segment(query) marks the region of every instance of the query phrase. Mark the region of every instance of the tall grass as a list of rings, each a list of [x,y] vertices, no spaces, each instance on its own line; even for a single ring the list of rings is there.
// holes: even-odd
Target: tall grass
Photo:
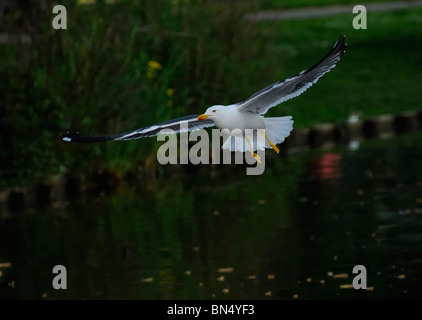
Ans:
[[[183,0],[155,1],[116,1],[113,5],[98,1],[95,5],[77,5],[75,1],[61,1],[67,7],[68,25],[66,30],[54,30],[51,25],[51,9],[55,2],[49,2],[42,21],[34,15],[24,15],[18,7],[4,19],[12,29],[31,34],[30,44],[8,43],[0,54],[4,88],[5,114],[0,114],[2,127],[1,156],[5,162],[0,175],[8,181],[26,181],[71,168],[75,170],[90,167],[95,170],[103,168],[124,171],[138,163],[154,150],[154,140],[136,141],[98,145],[77,145],[65,144],[58,139],[59,133],[70,129],[91,134],[103,134],[130,130],[182,115],[201,112],[211,103],[224,102],[234,95],[240,95],[245,73],[238,65],[253,59],[258,52],[256,47],[251,50],[241,50],[253,39],[254,31],[242,18],[246,8],[241,1],[224,2]],[[40,12],[40,7],[33,3],[33,12]],[[233,77],[239,81],[233,86]],[[216,92],[223,93],[217,97]]]
[[[71,0],[59,2],[67,7],[68,25],[66,30],[53,30],[51,8],[57,2],[49,1],[46,9],[41,9],[34,0],[32,9],[17,7],[4,13],[1,23],[7,29],[31,35],[31,43],[11,42],[0,47],[1,100],[0,117],[0,186],[15,185],[60,172],[95,171],[109,169],[119,174],[155,160],[156,140],[152,139],[91,145],[75,145],[60,141],[59,133],[69,130],[90,134],[106,134],[130,130],[185,115],[202,113],[209,105],[239,102],[265,86],[292,75],[317,62],[327,51],[342,31],[347,35],[349,46],[346,54],[335,69],[304,95],[269,111],[269,116],[295,115],[295,126],[308,126],[319,122],[345,120],[350,112],[359,112],[364,116],[416,108],[421,77],[419,72],[421,53],[420,10],[390,13],[374,13],[369,17],[368,30],[354,30],[351,23],[352,15],[309,20],[253,23],[243,19],[244,14],[259,9],[259,1],[171,0],[115,1],[114,5],[99,1],[92,5],[78,5]]]
[[[277,0],[260,0],[260,6],[262,10],[278,10],[284,8],[300,8],[305,7],[326,6],[330,6],[345,5],[349,4],[354,6],[355,5],[360,4],[364,5],[368,3],[377,2],[393,2],[398,0],[366,0],[362,2],[357,2],[353,0],[317,0],[319,1],[311,0],[281,0],[283,1]]]

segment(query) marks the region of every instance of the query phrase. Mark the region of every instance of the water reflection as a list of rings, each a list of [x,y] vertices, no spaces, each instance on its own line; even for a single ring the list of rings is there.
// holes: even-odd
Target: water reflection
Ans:
[[[140,186],[122,186],[117,192],[82,198],[56,207],[28,210],[0,220],[0,298],[39,299],[235,299],[421,298],[422,234],[421,214],[422,206],[421,133],[387,140],[366,142],[360,145],[359,152],[340,147],[328,152],[320,151],[284,158],[269,158],[263,176],[245,176],[243,166],[219,167],[212,169],[208,166],[188,167],[186,173],[158,178],[153,189]],[[362,292],[349,288],[353,278],[352,268],[359,263],[367,267],[369,291]],[[53,266],[59,264],[68,267],[68,290],[56,291],[51,286]]]
[[[337,181],[341,176],[341,167],[340,167],[342,155],[341,154],[331,153],[325,153],[319,157],[310,161],[310,173],[311,177],[315,177],[315,179],[322,182],[328,180]]]

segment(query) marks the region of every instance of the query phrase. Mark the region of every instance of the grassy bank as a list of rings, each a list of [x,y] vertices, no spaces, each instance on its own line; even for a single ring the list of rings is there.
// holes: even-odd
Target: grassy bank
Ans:
[[[298,126],[308,126],[321,122],[333,122],[345,120],[352,112],[364,118],[385,113],[396,113],[404,110],[421,109],[421,94],[419,88],[422,81],[422,73],[414,71],[422,67],[422,30],[419,26],[422,20],[422,9],[415,10],[379,13],[368,15],[368,30],[354,30],[351,23],[353,14],[335,16],[324,19],[312,19],[305,21],[266,22],[259,25],[268,38],[265,53],[273,60],[269,63],[275,67],[268,77],[274,80],[288,76],[312,64],[323,56],[336,34],[342,32],[347,36],[348,48],[343,58],[331,72],[327,74],[314,86],[301,96],[282,105],[283,112],[294,115]],[[275,115],[278,110],[272,109],[270,114]]]
[[[323,6],[344,5],[351,4],[355,5],[360,4],[364,4],[376,2],[399,2],[396,0],[366,0],[363,2],[357,2],[353,0],[320,0],[316,1],[312,0],[285,0],[281,1],[277,0],[263,0],[259,3],[261,10],[269,10],[298,8],[318,6]]]
[[[252,23],[243,19],[244,14],[260,8],[259,2],[173,1],[121,1],[109,6],[103,3],[79,7],[72,1],[62,1],[68,12],[68,30],[53,30],[49,11],[42,20],[17,10],[4,17],[2,22],[31,36],[31,44],[11,43],[1,45],[0,60],[3,88],[1,98],[5,107],[0,111],[1,151],[1,187],[20,184],[52,174],[68,171],[110,169],[120,173],[148,160],[155,161],[156,139],[91,145],[66,144],[57,139],[60,133],[70,129],[85,133],[102,134],[129,130],[187,114],[200,114],[211,104],[226,104],[241,101],[263,87],[307,68],[323,57],[342,32],[348,37],[349,49],[335,68],[303,95],[271,110],[269,116],[293,114],[296,126],[307,126],[321,122],[345,120],[350,113],[359,113],[363,117],[420,108],[422,75],[419,71],[422,63],[422,10],[414,10],[371,14],[368,19],[368,30],[353,30],[352,25],[353,14],[319,19],[280,22]]]

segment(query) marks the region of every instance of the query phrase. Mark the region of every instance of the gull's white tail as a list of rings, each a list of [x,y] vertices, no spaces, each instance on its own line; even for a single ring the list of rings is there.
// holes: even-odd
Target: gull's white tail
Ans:
[[[267,118],[263,118],[265,126],[265,135],[274,145],[282,143],[290,134],[293,128],[293,121],[291,116],[284,116],[286,117]],[[259,150],[263,150],[266,148],[272,148],[263,134],[263,130],[257,129],[259,130],[245,130],[245,137],[249,138],[253,151]],[[222,149],[228,149],[233,152],[234,151],[244,152],[251,151],[248,141],[243,136],[228,136],[228,139],[223,143]]]
[[[275,145],[284,142],[285,138],[289,136],[293,128],[293,121],[291,116],[287,116],[283,117],[264,118],[265,128],[265,133],[268,139]],[[267,140],[265,138],[265,148],[271,148]]]

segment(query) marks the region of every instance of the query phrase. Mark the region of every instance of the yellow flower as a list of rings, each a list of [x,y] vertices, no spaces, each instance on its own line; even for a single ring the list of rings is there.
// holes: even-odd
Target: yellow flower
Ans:
[[[168,100],[167,102],[167,106],[170,107],[174,106],[173,105],[173,101],[172,100]]]
[[[175,90],[172,88],[168,88],[166,92],[168,96],[172,96],[174,94]]]
[[[162,65],[159,62],[151,60],[149,61],[148,62],[148,67],[155,70],[160,70],[162,69]]]

